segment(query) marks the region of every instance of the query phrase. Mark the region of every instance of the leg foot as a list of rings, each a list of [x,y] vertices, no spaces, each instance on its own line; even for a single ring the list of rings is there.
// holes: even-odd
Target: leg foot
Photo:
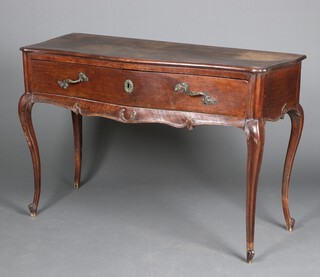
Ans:
[[[79,183],[78,182],[74,182],[73,187],[75,188],[73,189],[78,189],[79,187]]]
[[[30,214],[32,217],[36,217],[37,215],[37,207],[35,203],[31,203],[28,207],[28,208],[30,212]]]
[[[78,189],[80,185],[81,172],[82,154],[82,116],[72,111],[71,113],[72,115],[73,130],[74,136],[74,157],[75,163],[74,182],[74,189]]]
[[[254,250],[248,250],[247,253],[247,263],[250,264],[254,261],[253,260],[255,254]]]
[[[286,227],[287,231],[292,232],[294,230],[295,220],[296,219],[290,218],[290,225],[289,226],[287,225]]]
[[[288,231],[292,231],[295,223],[295,220],[290,216],[289,203],[289,189],[291,172],[295,156],[301,136],[303,127],[304,115],[302,107],[299,105],[296,110],[290,110],[288,113],[290,117],[292,126],[291,131],[288,148],[286,156],[283,175],[282,182],[282,203],[283,211],[286,223],[286,228]]]
[[[265,134],[264,126],[264,122],[259,120],[251,119],[246,121],[245,129],[244,129],[247,136],[247,147],[248,151],[247,158],[247,178],[246,201],[246,233],[247,255],[247,259],[248,263],[251,263],[254,255],[254,236],[255,220],[256,198],[257,189],[259,176],[263,153],[264,145],[264,132]]]

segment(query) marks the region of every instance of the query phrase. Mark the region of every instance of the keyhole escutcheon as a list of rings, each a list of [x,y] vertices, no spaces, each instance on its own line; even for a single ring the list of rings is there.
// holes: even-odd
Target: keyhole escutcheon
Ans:
[[[131,94],[132,93],[134,89],[134,85],[132,81],[129,79],[127,79],[124,83],[124,89],[127,93]]]

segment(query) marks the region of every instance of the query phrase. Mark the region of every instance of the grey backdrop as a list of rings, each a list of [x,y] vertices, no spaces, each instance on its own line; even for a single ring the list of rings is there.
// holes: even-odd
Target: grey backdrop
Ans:
[[[303,1],[295,0],[185,1],[169,0],[155,1],[139,0],[133,1],[115,0],[83,1],[0,0],[0,93],[0,189],[0,276],[252,276],[258,275],[291,276],[306,274],[319,277],[320,241],[318,236],[320,227],[319,152],[319,86],[320,2],[316,0]],[[303,62],[301,90],[301,102],[305,111],[305,127],[293,171],[290,197],[292,214],[297,220],[296,230],[290,234],[285,231],[281,207],[281,175],[290,129],[289,119],[267,124],[266,143],[257,202],[256,243],[256,258],[252,267],[244,264],[245,248],[245,171],[246,149],[245,137],[240,129],[222,127],[199,127],[190,132],[159,125],[124,125],[104,119],[84,118],[84,143],[83,186],[75,193],[72,188],[73,168],[73,150],[70,112],[50,105],[35,105],[33,115],[42,161],[42,180],[43,188],[38,217],[33,220],[28,216],[26,205],[32,200],[33,176],[30,155],[17,115],[18,100],[24,90],[22,63],[19,47],[71,32],[80,32],[252,49],[288,52],[306,54],[308,59]]]

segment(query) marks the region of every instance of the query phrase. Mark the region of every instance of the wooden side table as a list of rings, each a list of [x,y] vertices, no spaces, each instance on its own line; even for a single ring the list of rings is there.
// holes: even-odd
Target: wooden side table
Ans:
[[[25,91],[19,102],[19,116],[31,153],[33,163],[35,185],[33,202],[28,206],[32,216],[37,214],[40,195],[40,162],[38,146],[32,123],[31,112],[34,103],[47,103],[57,105],[71,110],[73,124],[75,148],[75,168],[74,187],[79,188],[81,167],[82,131],[82,116],[100,116],[126,123],[161,123],[190,129],[198,125],[216,125],[233,126],[243,129],[247,139],[247,150],[246,234],[247,244],[247,262],[251,263],[254,256],[254,235],[256,196],[259,174],[264,147],[265,125],[266,121],[276,121],[288,114],[291,118],[292,128],[284,169],[282,184],[282,204],[287,229],[292,232],[295,222],[290,215],[288,203],[288,195],[291,170],[303,127],[303,109],[299,103],[301,62],[306,56],[300,55],[235,49],[103,36],[83,34],[69,34],[45,42],[21,48],[23,52]]]

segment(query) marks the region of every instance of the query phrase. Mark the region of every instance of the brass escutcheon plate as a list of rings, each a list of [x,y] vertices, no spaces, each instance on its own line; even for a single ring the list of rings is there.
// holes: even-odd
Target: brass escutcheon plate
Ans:
[[[127,79],[124,83],[124,88],[126,92],[130,94],[132,93],[134,89],[134,85],[132,81],[129,79]]]

